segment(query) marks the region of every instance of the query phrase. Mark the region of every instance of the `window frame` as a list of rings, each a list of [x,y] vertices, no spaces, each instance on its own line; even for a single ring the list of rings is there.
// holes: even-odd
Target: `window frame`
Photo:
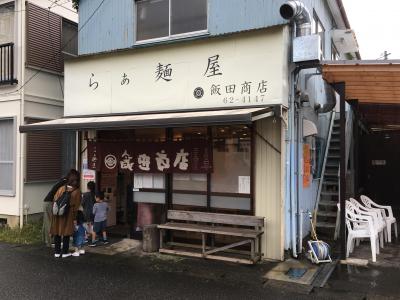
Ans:
[[[335,61],[340,60],[340,54],[335,45],[332,39],[331,40],[331,60]]]
[[[321,59],[325,58],[326,45],[325,44],[325,37],[326,31],[325,27],[322,22],[315,10],[313,10],[312,23],[312,33],[314,34],[318,34],[321,38]],[[320,32],[318,32],[318,27],[319,25],[322,29],[322,31]]]
[[[171,196],[167,198],[168,207],[179,210],[182,209],[187,209],[199,211],[204,211],[218,213],[230,213],[244,215],[255,215],[255,196],[254,192],[255,176],[254,172],[255,172],[254,162],[255,158],[255,133],[254,124],[249,125],[250,151],[250,193],[215,192],[212,191],[211,182],[213,179],[213,173],[207,173],[207,187],[206,191],[174,190],[172,182],[170,186]],[[232,197],[249,199],[250,203],[250,207],[248,210],[242,209],[220,208],[211,206],[211,196]],[[205,195],[207,198],[206,206],[181,205],[173,203],[173,193],[182,194]],[[206,138],[211,142],[212,151],[214,148],[213,144],[214,142],[214,137],[212,131],[215,125],[203,126],[208,129]],[[178,128],[169,128],[170,131]],[[230,127],[230,124],[226,125]]]
[[[206,20],[207,27],[206,29],[195,31],[171,35],[171,0],[169,0],[169,21],[168,36],[148,39],[138,40],[138,3],[147,1],[149,0],[135,0],[135,19],[134,26],[135,40],[134,44],[137,45],[161,42],[165,41],[176,40],[198,36],[209,35],[209,29],[208,31],[209,21],[209,1],[205,0],[207,8],[207,22]]]
[[[13,14],[13,28],[12,37],[12,41],[8,42],[15,44],[16,42],[16,34],[17,20],[15,10],[16,10],[16,6],[15,1],[9,1],[0,4],[0,7],[8,7],[13,8],[13,11],[9,11]]]
[[[17,162],[16,164],[17,153],[16,155],[17,147],[17,140],[16,136],[17,130],[17,119],[16,115],[11,117],[0,117],[0,121],[8,120],[12,120],[13,124],[12,128],[13,144],[13,153],[12,170],[12,186],[11,190],[0,190],[0,196],[9,197],[15,197],[16,195],[16,168]],[[11,163],[8,161],[2,161],[2,163]]]

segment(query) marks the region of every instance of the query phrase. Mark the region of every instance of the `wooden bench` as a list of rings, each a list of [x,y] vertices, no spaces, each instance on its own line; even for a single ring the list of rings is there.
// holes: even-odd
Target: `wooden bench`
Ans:
[[[164,253],[182,255],[235,262],[249,264],[253,264],[261,259],[261,236],[264,232],[264,218],[255,216],[209,213],[189,211],[168,210],[167,215],[168,223],[158,225],[160,232],[160,253]],[[200,233],[202,240],[202,245],[197,247],[201,249],[201,253],[193,251],[186,251],[176,250],[164,246],[182,246],[192,248],[196,248],[196,245],[182,244],[171,242],[164,244],[164,235],[167,230]],[[216,235],[236,237],[240,238],[240,241],[217,247],[206,245],[207,235],[215,236]],[[233,252],[250,255],[250,259],[246,259],[216,255],[217,252]],[[250,244],[250,251],[240,251],[235,248],[246,244]]]

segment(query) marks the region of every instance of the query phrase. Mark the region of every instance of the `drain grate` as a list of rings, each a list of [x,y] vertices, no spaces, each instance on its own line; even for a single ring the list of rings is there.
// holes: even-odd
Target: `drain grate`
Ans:
[[[287,276],[292,279],[298,279],[304,276],[304,275],[307,271],[307,269],[305,268],[290,268],[286,273]]]

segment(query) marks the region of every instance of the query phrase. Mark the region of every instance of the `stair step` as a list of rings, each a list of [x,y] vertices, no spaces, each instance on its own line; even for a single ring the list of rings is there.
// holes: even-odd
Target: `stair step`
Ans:
[[[328,155],[327,159],[329,162],[330,163],[334,162],[338,164],[340,161],[340,154],[330,154],[332,155]]]
[[[339,193],[338,191],[321,191],[321,195],[337,196]]]
[[[335,146],[333,147],[329,147],[329,150],[333,150],[337,151],[340,150],[340,147]]]
[[[332,137],[331,142],[332,143],[340,143],[340,139],[335,138],[334,140]]]
[[[330,167],[333,168],[331,167],[339,168],[339,164],[335,163],[326,163],[326,167]]]
[[[340,184],[336,181],[325,181],[324,180],[323,185],[332,185],[337,186]]]
[[[320,202],[319,200],[319,205],[328,206],[337,206],[337,202],[333,201],[325,201],[321,200]]]
[[[337,212],[329,211],[318,211],[317,215],[319,216],[326,217],[335,217],[337,216]]]
[[[335,228],[336,226],[336,224],[335,223],[323,222],[317,222],[317,229],[318,227],[321,228]]]
[[[325,176],[331,176],[338,177],[338,172],[325,172]]]

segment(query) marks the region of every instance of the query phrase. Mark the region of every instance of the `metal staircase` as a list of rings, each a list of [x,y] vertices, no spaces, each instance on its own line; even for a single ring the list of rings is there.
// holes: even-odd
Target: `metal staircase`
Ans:
[[[339,226],[338,221],[337,204],[339,201],[339,175],[340,153],[340,120],[336,117],[336,113],[332,112],[329,134],[322,169],[322,173],[318,190],[317,199],[315,208],[316,218],[316,227],[318,232],[331,235],[333,232],[335,240],[337,237]],[[350,108],[346,112],[346,123],[345,128],[346,134],[345,141],[346,147],[345,151],[346,171],[350,152],[350,147],[352,142],[353,122],[353,114]]]
[[[339,179],[340,143],[340,128],[339,119],[335,119],[335,113],[333,113],[331,122],[330,135],[328,138],[327,152],[325,157],[320,185],[318,193],[318,199],[316,208],[316,227],[319,232],[330,233],[336,228],[337,206],[339,198]]]

